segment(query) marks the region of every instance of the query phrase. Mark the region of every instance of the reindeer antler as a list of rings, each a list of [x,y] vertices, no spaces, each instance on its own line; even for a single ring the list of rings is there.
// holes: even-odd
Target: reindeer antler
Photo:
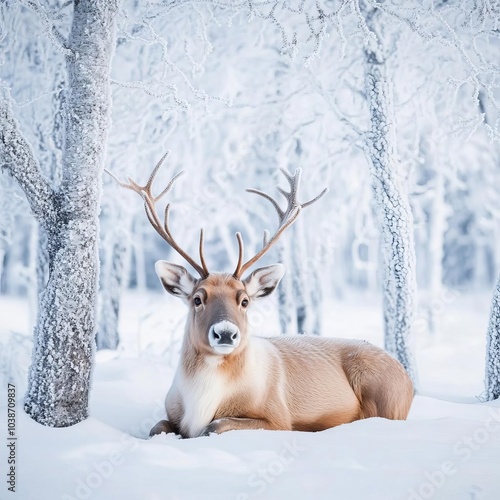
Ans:
[[[104,170],[121,186],[136,192],[142,197],[145,203],[145,210],[149,221],[160,236],[196,270],[202,278],[206,278],[209,274],[204,257],[203,236],[203,228],[200,232],[200,240],[199,249],[201,266],[192,258],[177,244],[172,235],[169,226],[170,203],[168,203],[165,209],[164,221],[162,225],[156,209],[156,202],[171,190],[177,178],[181,176],[184,172],[177,172],[160,194],[155,197],[152,193],[152,186],[159,169],[164,161],[169,155],[171,151],[167,151],[155,167],[150,176],[147,182],[143,187],[128,177],[128,184],[120,181],[116,176],[106,169]]]
[[[294,223],[302,209],[312,204],[321,198],[328,190],[326,187],[319,195],[307,202],[302,204],[298,203],[297,196],[300,185],[302,171],[299,167],[292,176],[287,170],[280,168],[287,180],[291,190],[288,192],[278,187],[278,191],[287,199],[287,209],[283,211],[277,201],[268,194],[253,188],[246,189],[246,191],[256,194],[268,200],[273,206],[277,212],[279,219],[279,226],[274,235],[270,239],[267,231],[264,232],[263,248],[252,258],[243,264],[243,257],[244,247],[242,237],[240,233],[236,233],[239,249],[239,253],[237,266],[233,274],[235,278],[239,279],[243,273],[262,257],[276,242],[286,229]]]

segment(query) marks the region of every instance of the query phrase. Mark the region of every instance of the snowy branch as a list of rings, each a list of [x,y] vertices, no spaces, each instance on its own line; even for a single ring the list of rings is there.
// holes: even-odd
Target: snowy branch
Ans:
[[[8,90],[4,85],[0,92],[0,151],[1,159],[0,168],[7,171],[16,181],[25,193],[33,214],[44,227],[48,227],[55,221],[56,215],[54,204],[54,194],[48,182],[43,176],[35,158],[31,147],[19,130],[19,126],[13,115],[12,104]]]
[[[170,0],[149,10],[145,17],[150,20],[160,16],[165,16],[173,10],[186,5],[193,7],[204,5],[213,11],[217,10],[232,13],[244,12],[249,21],[257,18],[271,23],[280,34],[282,44],[281,51],[282,55],[287,55],[292,58],[296,56],[301,45],[307,47],[303,62],[307,65],[319,54],[323,40],[327,35],[327,28],[330,23],[334,24],[336,31],[341,35],[341,43],[345,42],[340,16],[350,13],[346,7],[353,1],[342,0],[337,9],[327,13],[327,6],[318,0],[300,0],[295,7],[291,4],[277,0],[266,0],[255,2],[251,1],[239,2],[222,2],[218,0]]]
[[[61,53],[68,56],[72,54],[70,50],[66,46],[66,39],[59,31],[45,10],[38,4],[32,1],[26,1],[20,0],[21,5],[22,5],[36,13],[38,17],[44,25],[44,32],[53,45],[56,50]]]
[[[385,3],[369,0],[368,4],[386,15],[387,20],[393,19],[407,26],[423,40],[428,43],[435,41],[447,50],[450,56],[460,62],[465,71],[465,76],[459,79],[448,79],[450,83],[456,88],[456,92],[466,84],[471,87],[470,96],[477,106],[478,115],[466,118],[458,117],[458,128],[455,133],[465,131],[468,140],[480,125],[484,123],[491,140],[500,140],[498,128],[500,121],[500,104],[497,97],[499,71],[495,50],[489,54],[484,51],[483,43],[486,39],[499,37],[499,7],[488,2],[469,2],[416,3],[411,7],[388,7]],[[481,93],[488,102],[495,114],[494,124],[487,123],[485,113],[481,111],[480,97]]]

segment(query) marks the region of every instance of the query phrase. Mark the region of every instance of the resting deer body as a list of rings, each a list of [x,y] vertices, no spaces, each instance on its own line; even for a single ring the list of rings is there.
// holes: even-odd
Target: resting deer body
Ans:
[[[265,234],[263,249],[243,265],[243,240],[238,232],[239,258],[234,274],[209,273],[203,255],[203,231],[200,236],[200,265],[180,248],[173,238],[169,228],[169,204],[165,212],[165,221],[162,226],[154,204],[169,191],[178,175],[174,177],[163,192],[156,197],[151,194],[152,183],[165,155],[155,168],[147,184],[141,187],[133,181],[121,185],[137,192],[143,197],[148,218],[160,235],[201,275],[196,279],[182,266],[164,261],[156,262],[156,271],[164,288],[170,293],[183,299],[189,309],[179,365],[166,399],[167,420],[163,420],[154,426],[150,435],[173,431],[184,437],[193,437],[239,429],[261,429],[318,431],[359,419],[377,416],[392,419],[406,419],[413,399],[413,385],[401,364],[384,351],[366,342],[302,335],[265,338],[250,335],[247,312],[253,302],[268,296],[275,290],[284,274],[284,266],[278,264],[257,269],[243,280],[242,275],[273,245],[287,227],[293,224],[302,209],[319,199],[325,191],[309,202],[302,204],[297,203],[297,193],[300,182],[300,169],[293,175],[283,171],[290,185],[290,192],[280,191],[289,201],[284,211],[272,197],[257,190],[249,190],[269,200],[278,213],[280,226],[272,238]]]

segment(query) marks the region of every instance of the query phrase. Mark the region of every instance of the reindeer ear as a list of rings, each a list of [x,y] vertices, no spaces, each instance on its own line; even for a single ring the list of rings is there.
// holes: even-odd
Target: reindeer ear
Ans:
[[[247,292],[251,299],[259,299],[270,295],[277,287],[285,272],[285,267],[281,264],[276,264],[257,269],[244,280],[243,281]]]
[[[162,284],[166,291],[175,296],[186,299],[192,292],[196,283],[196,279],[182,266],[161,260],[155,263],[155,270]]]

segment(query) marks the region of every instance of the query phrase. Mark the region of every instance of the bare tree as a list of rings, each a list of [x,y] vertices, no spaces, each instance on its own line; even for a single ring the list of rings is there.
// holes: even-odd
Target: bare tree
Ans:
[[[413,219],[408,197],[398,178],[396,140],[392,88],[386,73],[386,59],[390,50],[384,43],[380,30],[380,12],[372,10],[367,13],[367,26],[370,30],[371,40],[365,50],[366,79],[365,84],[370,113],[370,132],[368,136],[368,150],[371,166],[371,174],[374,193],[376,210],[380,226],[382,245],[385,348],[401,362],[414,382],[416,377],[414,361],[409,345],[415,308],[416,281],[413,230]]]
[[[1,165],[18,183],[25,193],[33,214],[46,231],[49,263],[49,274],[46,286],[40,297],[37,322],[34,334],[34,348],[25,405],[26,412],[39,423],[56,427],[74,425],[87,417],[90,376],[93,359],[98,268],[97,250],[100,189],[109,119],[110,98],[109,83],[110,66],[116,39],[116,17],[118,9],[118,0],[106,2],[80,0],[75,2],[70,33],[67,40],[54,28],[50,30],[56,45],[66,54],[68,75],[64,118],[65,124],[62,180],[57,190],[53,189],[45,177],[13,114],[10,96],[4,85],[0,98],[0,139]]]
[[[128,269],[129,238],[128,233],[129,226],[123,222],[129,220],[123,209],[107,206],[101,215],[101,225],[104,230],[101,234],[99,293],[96,338],[97,349],[116,349],[119,344],[118,322],[119,318],[121,293],[126,284]],[[117,216],[116,211],[120,214],[121,218]],[[111,221],[115,223],[113,228]]]

